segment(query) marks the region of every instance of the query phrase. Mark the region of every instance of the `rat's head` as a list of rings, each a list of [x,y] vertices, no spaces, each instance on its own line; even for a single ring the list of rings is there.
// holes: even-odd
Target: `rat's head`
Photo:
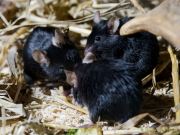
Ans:
[[[118,34],[118,29],[120,26],[120,22],[118,18],[115,18],[113,17],[108,20],[102,20],[100,17],[100,13],[98,12],[96,12],[94,16],[94,23],[91,34],[89,36],[87,40],[87,44],[85,50],[85,56],[86,54],[86,53],[91,52],[95,54],[97,58],[98,57],[100,56],[105,57],[107,56],[103,56],[104,55],[106,55],[111,57],[113,57],[109,55],[113,55],[112,50],[113,52],[112,48],[114,48],[116,44],[120,42],[120,38],[121,38]],[[103,54],[101,55],[101,53],[105,53]]]
[[[52,45],[59,48],[63,48],[69,45],[70,40],[69,39],[68,32],[69,34],[69,29],[67,28],[56,28],[54,31],[54,36],[52,38]]]

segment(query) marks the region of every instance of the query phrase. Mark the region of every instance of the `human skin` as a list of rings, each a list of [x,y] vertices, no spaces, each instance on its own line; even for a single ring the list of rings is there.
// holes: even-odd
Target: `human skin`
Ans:
[[[131,20],[122,26],[120,30],[120,35],[127,35],[135,33],[141,31],[148,31],[156,35],[162,36],[165,39],[170,43],[177,49],[179,50],[180,48],[180,5],[180,0],[166,0],[163,2],[158,6],[152,10],[145,14],[137,17]]]

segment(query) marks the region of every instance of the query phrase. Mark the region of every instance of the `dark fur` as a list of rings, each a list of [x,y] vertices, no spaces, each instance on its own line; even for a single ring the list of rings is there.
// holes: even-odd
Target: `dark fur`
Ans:
[[[87,51],[91,51],[96,55],[97,59],[121,59],[131,63],[135,63],[133,64],[138,67],[138,73],[141,78],[146,76],[147,75],[152,72],[153,69],[157,64],[159,53],[159,48],[157,40],[155,36],[147,32],[142,32],[128,36],[122,36],[118,35],[120,27],[130,19],[131,18],[124,18],[119,20],[120,23],[118,31],[114,34],[110,34],[110,30],[107,25],[108,20],[102,20],[98,23],[93,25],[92,31],[87,40],[86,52]],[[99,41],[97,40],[100,39]]]
[[[134,71],[136,70],[133,64],[129,64],[123,61],[111,60],[100,60],[90,64],[80,64],[75,68],[75,72],[77,79],[77,87],[73,91],[73,95],[75,99],[79,104],[87,106],[90,114],[91,119],[94,123],[99,120],[107,120],[112,122],[116,121],[123,122],[133,116],[137,114],[140,108],[142,97],[140,80],[135,79]]]
[[[51,27],[37,27],[29,35],[25,44],[23,52],[24,66],[25,73],[29,81],[30,80],[42,80],[47,79],[45,80],[51,81],[66,80],[66,76],[63,69],[72,70],[75,64],[81,61],[81,59],[77,49],[74,45],[69,39],[70,38],[66,37],[66,44],[61,48],[56,47],[52,45],[52,36],[53,38],[55,32],[55,28]],[[35,50],[39,50],[44,51],[48,54],[47,55],[50,60],[50,64],[49,66],[41,65],[35,61],[32,57],[32,52]]]

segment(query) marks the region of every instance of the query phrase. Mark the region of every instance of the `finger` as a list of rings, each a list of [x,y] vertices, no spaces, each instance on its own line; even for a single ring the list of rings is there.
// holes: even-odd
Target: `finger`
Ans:
[[[140,16],[139,16],[129,21],[122,26],[120,30],[120,35],[127,35],[132,34],[143,30],[147,30],[145,29],[145,25],[147,25],[148,21],[148,17],[147,17],[144,15]]]

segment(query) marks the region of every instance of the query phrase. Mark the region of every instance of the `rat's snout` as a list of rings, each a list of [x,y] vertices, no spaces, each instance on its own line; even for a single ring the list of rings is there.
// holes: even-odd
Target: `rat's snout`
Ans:
[[[93,54],[94,48],[95,50],[94,46],[90,46],[89,44],[90,47],[85,48],[84,54],[86,57],[87,53],[92,52]],[[88,45],[87,44],[87,46],[88,46]]]
[[[90,63],[94,62],[96,60],[96,56],[91,52],[90,52],[86,53],[86,54],[82,62],[83,63],[89,64]]]

